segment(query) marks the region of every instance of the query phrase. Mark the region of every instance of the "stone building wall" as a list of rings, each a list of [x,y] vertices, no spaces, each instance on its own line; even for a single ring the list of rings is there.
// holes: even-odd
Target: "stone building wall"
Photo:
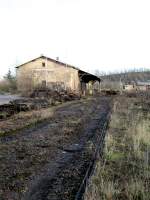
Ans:
[[[17,68],[17,81],[18,91],[19,91],[23,93],[30,92],[34,89],[36,88],[45,86],[50,88],[53,87],[62,87],[63,89],[70,90],[75,92],[79,92],[80,88],[80,83],[78,74],[78,70],[61,64],[56,62],[54,62],[45,58],[39,58],[35,60],[25,64]]]

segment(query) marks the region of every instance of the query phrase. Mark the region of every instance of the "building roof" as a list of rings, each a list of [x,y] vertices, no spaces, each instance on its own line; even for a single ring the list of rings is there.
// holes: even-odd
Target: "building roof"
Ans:
[[[89,79],[94,80],[100,81],[102,80],[98,77],[94,75],[87,72],[83,71],[76,67],[72,65],[62,62],[61,61],[50,58],[43,55],[40,56],[36,58],[26,62],[16,67],[16,68],[20,68],[22,66],[31,62],[37,61],[36,60],[41,58],[46,59],[55,63],[63,65],[63,66],[72,68],[78,70],[80,74],[83,74],[84,80],[86,76],[86,80],[87,79],[91,78]]]
[[[146,86],[150,85],[150,81],[143,82],[141,81],[137,81],[137,85],[140,86]]]
[[[41,58],[49,60],[55,63],[56,63],[69,67],[79,70],[77,67],[75,67],[72,65],[62,62],[61,61],[50,58],[43,55],[42,55],[38,57],[37,57],[22,64],[16,67],[16,68],[20,68],[22,66],[31,62],[35,62],[34,61]]]

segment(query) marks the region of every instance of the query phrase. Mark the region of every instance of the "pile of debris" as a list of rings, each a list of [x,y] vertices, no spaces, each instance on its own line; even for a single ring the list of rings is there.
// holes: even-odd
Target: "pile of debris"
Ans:
[[[60,91],[56,91],[48,89],[36,89],[38,90],[34,90],[32,94],[31,93],[30,97],[35,98],[45,98],[50,100],[50,98],[52,102],[57,102],[55,101],[62,102],[74,100],[80,99],[80,96],[72,92],[69,92],[65,90]]]
[[[15,113],[14,105],[10,104],[2,104],[4,105],[0,105],[0,120],[3,119],[7,118],[8,117],[9,117]]]
[[[101,93],[105,95],[116,95],[120,93],[118,90],[114,90],[110,89],[111,90],[101,90]]]
[[[79,96],[73,93],[64,92],[60,92],[47,90],[37,90],[32,93],[31,98],[18,99],[14,100],[7,104],[0,105],[0,120],[3,120],[13,115],[22,111],[38,110],[42,108],[45,108],[49,106],[68,101],[75,100],[80,98]]]
[[[23,111],[27,111],[35,109],[35,110],[48,107],[50,105],[50,101],[49,103],[48,99],[43,99],[29,98],[27,99],[18,99],[10,102],[10,104],[14,106],[14,107],[17,112]]]
[[[150,91],[137,91],[133,92],[126,92],[124,93],[127,97],[132,98],[139,98],[139,97],[145,100],[147,99],[148,101],[150,98]]]
[[[13,115],[22,111],[27,111],[35,109],[36,110],[41,108],[45,108],[49,106],[50,104],[50,102],[46,99],[33,99],[29,98],[31,99],[18,99],[14,100],[7,104],[0,105],[0,120],[5,119]]]

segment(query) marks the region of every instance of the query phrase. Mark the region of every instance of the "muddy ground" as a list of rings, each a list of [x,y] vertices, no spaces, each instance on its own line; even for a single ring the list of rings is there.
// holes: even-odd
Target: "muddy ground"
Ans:
[[[87,169],[96,145],[97,143],[97,138],[100,134],[111,108],[112,101],[111,97],[100,96],[102,97],[92,98],[72,102],[63,106],[56,108],[52,116],[48,119],[39,123],[35,126],[21,130],[12,135],[11,132],[5,136],[0,136],[0,200],[70,200],[74,199]]]

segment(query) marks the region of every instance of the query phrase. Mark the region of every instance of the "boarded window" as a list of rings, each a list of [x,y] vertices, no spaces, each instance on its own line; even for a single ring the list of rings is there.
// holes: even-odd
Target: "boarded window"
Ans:
[[[46,88],[46,80],[43,80],[42,83],[42,88]]]
[[[42,62],[42,66],[45,67],[45,62]]]
[[[47,85],[48,88],[52,90],[59,91],[59,92],[65,90],[65,86],[64,82],[48,82]]]

